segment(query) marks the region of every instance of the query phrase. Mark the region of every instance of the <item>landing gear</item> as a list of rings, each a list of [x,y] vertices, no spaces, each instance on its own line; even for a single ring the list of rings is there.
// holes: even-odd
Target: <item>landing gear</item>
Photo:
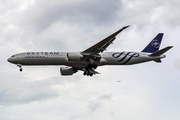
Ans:
[[[93,74],[92,71],[86,71],[82,74],[84,75],[91,76],[92,78]]]
[[[92,64],[89,64],[87,68],[97,69],[95,68],[97,68],[97,64],[96,66],[93,62]]]
[[[95,74],[97,73],[94,71],[97,67],[97,65],[93,64],[89,64],[84,70],[83,76],[84,75],[86,75],[91,77]]]
[[[94,76],[93,75],[93,73],[90,73],[90,77]]]
[[[86,71],[82,74],[84,75],[87,75],[88,71]]]
[[[24,71],[23,70],[21,65],[19,64],[16,65],[20,68],[20,72]]]

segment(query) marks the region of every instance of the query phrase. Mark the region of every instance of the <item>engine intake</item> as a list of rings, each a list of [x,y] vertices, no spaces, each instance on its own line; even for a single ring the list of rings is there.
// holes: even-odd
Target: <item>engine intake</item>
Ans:
[[[76,72],[78,72],[72,68],[68,67],[61,67],[60,70],[61,75],[72,75]]]
[[[79,54],[81,53],[73,52],[69,52],[71,53],[67,53],[68,60],[71,61],[80,61],[81,58],[83,58],[83,55]]]

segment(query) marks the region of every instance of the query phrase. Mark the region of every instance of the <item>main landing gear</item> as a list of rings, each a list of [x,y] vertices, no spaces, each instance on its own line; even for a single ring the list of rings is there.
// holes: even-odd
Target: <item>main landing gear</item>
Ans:
[[[91,76],[92,78],[93,74],[91,71],[86,71],[82,74],[84,75]]]
[[[94,64],[89,64],[85,69],[84,73],[82,74],[85,75],[92,77],[95,73],[96,75],[96,72],[94,70],[98,67]]]
[[[16,65],[21,69],[19,69],[21,73],[23,71],[22,66],[19,64]]]

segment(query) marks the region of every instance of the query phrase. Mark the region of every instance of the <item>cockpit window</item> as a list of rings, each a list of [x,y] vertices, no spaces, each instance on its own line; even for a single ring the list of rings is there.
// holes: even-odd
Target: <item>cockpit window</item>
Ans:
[[[14,57],[15,57],[15,55],[11,56]]]

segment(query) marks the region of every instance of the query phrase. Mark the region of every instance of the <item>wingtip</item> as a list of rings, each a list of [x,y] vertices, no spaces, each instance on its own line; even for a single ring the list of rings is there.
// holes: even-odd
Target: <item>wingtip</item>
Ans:
[[[127,26],[125,26],[121,29],[125,29],[131,26],[129,25]]]
[[[125,26],[125,28],[130,27],[130,25],[126,25],[128,26]]]
[[[171,49],[172,48],[174,47],[172,46],[167,46],[167,48]]]

